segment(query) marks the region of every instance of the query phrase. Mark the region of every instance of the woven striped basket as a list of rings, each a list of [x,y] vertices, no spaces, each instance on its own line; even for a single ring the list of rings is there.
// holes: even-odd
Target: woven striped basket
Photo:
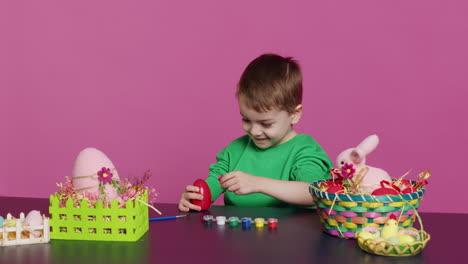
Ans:
[[[316,204],[323,230],[328,233],[335,236],[347,238],[355,238],[355,233],[367,226],[375,226],[381,228],[390,218],[391,214],[395,216],[399,223],[399,226],[404,228],[411,227],[416,218],[414,210],[418,207],[425,191],[425,185],[419,187],[417,191],[412,193],[399,195],[383,195],[379,196],[367,195],[360,195],[338,194],[321,191],[318,188],[320,184],[328,180],[314,181],[308,188]],[[409,181],[413,184],[415,181]]]

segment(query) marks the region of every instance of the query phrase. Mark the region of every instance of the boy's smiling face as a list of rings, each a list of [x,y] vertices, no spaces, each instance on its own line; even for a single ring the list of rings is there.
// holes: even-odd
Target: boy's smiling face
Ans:
[[[298,105],[295,112],[291,114],[286,111],[275,108],[265,112],[259,112],[247,106],[240,95],[239,102],[240,111],[242,118],[242,125],[244,130],[252,139],[257,147],[264,149],[284,143],[294,137],[296,133],[293,129],[292,125],[296,124],[299,120],[302,112],[302,106]]]

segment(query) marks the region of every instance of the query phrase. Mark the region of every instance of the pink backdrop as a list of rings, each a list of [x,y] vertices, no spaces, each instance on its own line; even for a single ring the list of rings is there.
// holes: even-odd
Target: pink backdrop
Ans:
[[[413,168],[412,178],[427,167],[433,172],[421,210],[428,212],[447,212],[468,213],[467,178],[464,174],[468,139],[467,122],[468,48],[468,5],[466,1],[429,0],[421,1],[232,1],[228,3],[213,1],[108,1],[16,0],[0,2],[0,114],[0,196],[46,197],[57,190],[55,183],[64,181],[66,175],[70,175],[76,155],[85,147],[92,146],[104,151],[116,165],[121,176],[141,175],[148,168],[154,173],[150,183],[159,191],[158,202],[176,203],[184,186],[207,175],[208,167],[220,149],[242,133],[239,113],[234,95],[235,85],[243,69],[250,60],[264,52],[272,52],[295,57],[301,62],[305,79],[304,114],[298,131],[313,134],[333,159],[342,150],[355,145],[372,133],[380,134],[381,144],[368,158],[368,163],[385,169],[395,178]]]

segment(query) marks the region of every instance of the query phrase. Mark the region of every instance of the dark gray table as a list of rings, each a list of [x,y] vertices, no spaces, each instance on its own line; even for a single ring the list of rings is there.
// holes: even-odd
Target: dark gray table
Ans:
[[[468,214],[455,214],[421,213],[425,229],[433,237],[421,254],[410,257],[384,257],[367,254],[359,248],[355,240],[347,240],[327,235],[321,231],[319,220],[314,210],[295,208],[242,208],[219,206],[214,206],[205,212],[191,212],[188,217],[179,219],[151,222],[149,231],[138,242],[112,242],[53,240],[48,244],[27,245],[23,246],[0,247],[0,263],[172,263],[320,263],[453,263],[464,262],[464,253],[467,244],[468,232],[465,226],[468,222]],[[269,218],[273,217],[279,219],[278,229],[272,231],[266,227],[259,229],[253,227],[249,230],[244,230],[239,226],[235,228],[227,226],[222,227],[215,225],[208,227],[203,222],[201,217],[206,214],[243,217],[244,216]],[[21,211],[26,213],[32,210],[38,210],[48,215],[48,199],[20,198],[0,197],[0,213],[4,218],[9,211],[17,217]],[[164,216],[180,214],[174,204],[157,204],[156,207],[162,211]],[[154,212],[150,212],[150,217],[158,217]]]

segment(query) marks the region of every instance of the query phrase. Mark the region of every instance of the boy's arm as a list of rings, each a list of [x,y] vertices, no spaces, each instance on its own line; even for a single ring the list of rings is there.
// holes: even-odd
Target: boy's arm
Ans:
[[[262,182],[260,186],[260,192],[290,204],[298,205],[303,206],[312,206],[314,203],[311,195],[309,192],[309,183],[297,181],[286,181],[271,179],[263,177],[260,177]]]
[[[305,182],[295,181],[286,181],[267,178],[266,177],[256,176],[239,171],[234,171],[227,174],[220,179],[221,187],[236,194],[243,195],[253,193],[262,193],[270,196],[287,203],[304,206],[309,206],[313,205],[313,199],[309,192],[309,184]]]
[[[224,191],[221,186],[218,180],[219,176],[227,173],[229,169],[229,153],[225,148],[218,153],[216,157],[217,162],[210,165],[208,179],[207,177],[206,182],[210,189],[212,200],[213,203]]]
[[[323,149],[318,144],[310,146],[306,146],[296,154],[296,158],[293,167],[290,181],[284,181],[269,179],[267,179],[263,192],[264,193],[283,201],[294,204],[310,206],[315,204],[309,191],[309,186],[311,182],[329,178],[329,171],[333,168],[333,164]]]
[[[291,168],[291,174],[288,180],[278,180],[260,176],[256,176],[239,171],[230,172],[220,179],[221,187],[240,195],[254,193],[256,192],[265,194],[287,203],[304,206],[309,206],[313,205],[313,200],[309,190],[309,183],[317,180],[329,178],[329,171],[333,165],[328,157],[321,147],[317,144],[311,145],[306,145],[295,154],[295,160]]]

